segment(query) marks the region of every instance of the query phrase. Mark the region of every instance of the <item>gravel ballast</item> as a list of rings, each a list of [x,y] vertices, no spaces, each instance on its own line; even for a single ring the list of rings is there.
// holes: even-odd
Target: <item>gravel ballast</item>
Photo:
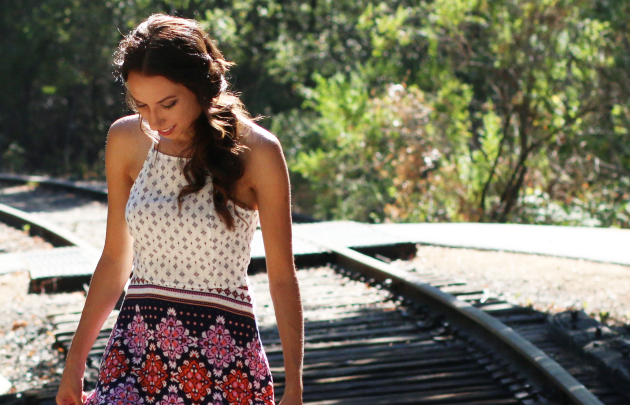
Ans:
[[[54,247],[39,236],[31,236],[24,230],[17,229],[2,223],[0,223],[0,254],[5,253],[9,253],[24,252],[34,250],[40,250],[51,249]]]
[[[12,386],[7,393],[21,392],[28,389],[41,387],[46,383],[60,380],[64,362],[63,356],[52,348],[55,339],[52,332],[53,327],[46,315],[56,307],[60,308],[71,305],[83,304],[85,298],[83,293],[41,294],[28,294],[29,276],[27,272],[17,272],[0,276],[0,310],[3,315],[0,325],[0,375],[10,381]]]

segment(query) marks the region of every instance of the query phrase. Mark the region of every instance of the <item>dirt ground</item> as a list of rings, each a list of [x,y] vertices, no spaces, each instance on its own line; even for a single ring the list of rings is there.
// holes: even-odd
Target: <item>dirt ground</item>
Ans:
[[[606,321],[610,324],[630,324],[630,267],[588,261],[527,254],[425,246],[420,245],[414,262],[418,271],[431,272],[461,279],[473,287],[485,289],[500,296],[509,302],[525,306],[530,305],[539,310],[555,313],[570,309],[581,309],[599,320]]]

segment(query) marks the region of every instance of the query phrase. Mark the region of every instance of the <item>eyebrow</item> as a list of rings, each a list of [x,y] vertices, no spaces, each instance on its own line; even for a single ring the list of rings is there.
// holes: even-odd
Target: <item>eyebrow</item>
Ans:
[[[160,103],[161,103],[172,98],[178,97],[175,95],[170,95],[159,101],[157,102]],[[130,93],[131,98],[137,103],[143,104],[147,104],[135,99]]]

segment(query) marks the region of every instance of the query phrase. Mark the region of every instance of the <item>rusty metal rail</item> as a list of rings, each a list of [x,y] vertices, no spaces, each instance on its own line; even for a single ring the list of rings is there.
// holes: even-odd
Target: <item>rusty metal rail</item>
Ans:
[[[358,272],[367,278],[379,283],[384,283],[397,293],[412,299],[418,304],[427,305],[446,316],[482,342],[489,345],[506,358],[535,384],[540,390],[551,385],[561,393],[565,402],[573,404],[587,404],[598,405],[603,403],[564,369],[541,350],[537,348],[511,328],[468,303],[427,284],[421,282],[408,273],[386,263],[349,249],[326,245],[320,241],[311,240],[333,252],[338,266]]]

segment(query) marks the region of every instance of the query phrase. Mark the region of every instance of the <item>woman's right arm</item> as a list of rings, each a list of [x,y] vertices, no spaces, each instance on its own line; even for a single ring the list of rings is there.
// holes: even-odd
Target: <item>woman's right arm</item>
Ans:
[[[66,364],[56,399],[57,405],[82,405],[87,396],[82,390],[83,376],[88,355],[104,323],[118,300],[131,273],[133,249],[133,239],[128,230],[125,218],[125,209],[130,190],[133,183],[128,170],[133,159],[134,147],[130,147],[133,142],[128,123],[118,121],[111,126],[107,139],[105,160],[108,191],[108,208],[106,238],[104,249],[91,280],[89,290],[79,324],[66,359]]]

